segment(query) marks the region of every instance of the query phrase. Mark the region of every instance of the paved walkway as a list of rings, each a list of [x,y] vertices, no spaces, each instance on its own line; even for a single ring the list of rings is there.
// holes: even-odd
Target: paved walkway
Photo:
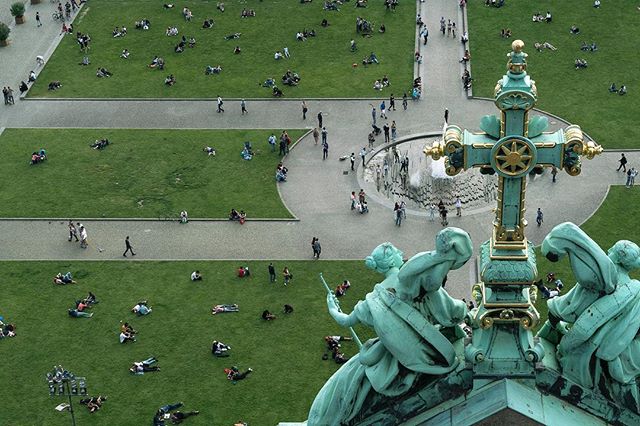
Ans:
[[[442,227],[410,212],[400,229],[394,225],[390,201],[370,203],[370,214],[362,216],[349,210],[349,193],[360,188],[361,172],[347,173],[348,163],[337,161],[340,156],[359,151],[365,145],[371,122],[369,101],[308,101],[311,119],[302,121],[300,102],[282,99],[248,102],[249,115],[241,117],[239,104],[228,101],[226,114],[214,114],[214,103],[206,101],[46,101],[26,100],[1,110],[0,127],[177,128],[312,128],[317,112],[322,110],[329,133],[330,157],[323,162],[320,148],[307,136],[285,159],[290,179],[280,187],[284,202],[300,220],[277,222],[247,222],[244,226],[226,222],[192,222],[186,226],[158,221],[84,221],[92,247],[85,251],[66,241],[66,224],[62,221],[42,221],[0,220],[0,259],[52,259],[111,260],[122,259],[124,235],[130,235],[137,253],[136,260],[165,259],[311,259],[310,241],[314,235],[320,238],[325,259],[362,259],[380,242],[391,241],[408,255],[433,248],[435,235]],[[477,130],[481,116],[498,112],[492,102],[466,99],[460,84],[462,46],[457,39],[443,37],[438,31],[440,17],[455,18],[460,13],[455,0],[431,0],[419,5],[430,32],[429,43],[423,48],[424,62],[420,70],[425,86],[424,100],[410,103],[408,111],[391,111],[388,118],[397,122],[399,136],[442,129],[444,108],[450,109],[450,122]],[[624,176],[615,172],[619,153],[606,153],[593,161],[584,161],[582,176],[574,178],[560,173],[558,183],[553,184],[547,173],[528,183],[527,198],[529,227],[527,237],[538,244],[553,225],[566,221],[582,223],[599,205],[611,184],[624,184]],[[47,49],[59,35],[50,25],[38,29],[32,20],[15,32],[13,47],[39,45],[21,54],[11,50],[0,50],[0,83],[20,78],[30,68],[36,53]],[[492,212],[484,211],[450,220],[450,224],[468,230],[476,247],[490,236]],[[450,276],[448,290],[456,297],[468,296],[471,269],[465,267]],[[539,228],[535,226],[535,211],[538,206],[545,212],[545,224]],[[631,165],[640,162],[640,152],[628,155]],[[553,129],[566,125],[551,118]],[[35,7],[45,9],[53,7],[47,2]]]

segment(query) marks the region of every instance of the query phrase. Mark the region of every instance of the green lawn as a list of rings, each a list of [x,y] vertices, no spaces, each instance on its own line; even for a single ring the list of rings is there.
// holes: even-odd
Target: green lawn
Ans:
[[[331,286],[349,278],[353,286],[342,300],[345,310],[350,311],[357,300],[363,297],[381,277],[365,268],[362,261],[340,262],[287,262],[294,278],[289,286],[269,283],[266,262],[248,262],[255,277],[240,279],[235,276],[235,268],[244,262],[226,262],[5,262],[0,265],[5,280],[0,315],[17,325],[17,338],[0,340],[0,400],[0,417],[3,426],[40,425],[66,425],[70,422],[68,413],[57,413],[53,408],[67,398],[49,397],[45,374],[57,363],[87,379],[91,395],[108,395],[108,400],[101,411],[90,415],[84,406],[77,406],[77,424],[107,425],[150,424],[154,413],[163,404],[184,401],[186,410],[200,410],[201,414],[188,420],[189,425],[231,425],[240,418],[252,425],[273,425],[280,421],[305,420],[314,396],[326,380],[338,367],[334,362],[321,360],[324,349],[323,335],[349,333],[334,323],[326,310],[326,293],[318,279],[321,270]],[[93,308],[94,318],[69,318],[66,310],[91,289],[101,302]],[[158,357],[161,370],[136,377],[127,371],[132,362],[145,359],[151,355]],[[138,342],[121,345],[118,341],[119,321],[129,321],[138,331]],[[234,385],[226,379],[223,369],[233,365],[245,370],[250,367],[255,370],[247,379]],[[51,284],[51,278],[56,272],[69,270],[75,274],[79,284],[61,287]],[[213,358],[209,346],[214,338],[232,346],[230,358]],[[148,299],[154,310],[149,316],[138,318],[128,310],[140,299]],[[238,303],[241,312],[212,316],[209,309],[217,303]],[[188,276],[196,267],[205,275],[202,282],[192,283]],[[265,322],[259,317],[265,308],[277,314],[275,322]],[[349,357],[358,352],[354,343],[346,342],[342,348]],[[286,317],[280,312],[284,303],[292,304],[296,312]],[[372,337],[367,330],[357,329],[362,338]],[[276,269],[280,272],[286,263],[275,262]]]
[[[629,30],[636,27],[638,18],[637,4],[630,2],[603,2],[600,9],[593,8],[590,0],[546,0],[537,2],[510,0],[501,8],[486,7],[482,0],[475,0],[468,3],[469,28],[475,96],[493,97],[493,90],[498,79],[505,72],[506,56],[514,39],[523,39],[528,55],[528,72],[536,82],[539,96],[538,107],[560,116],[579,125],[606,148],[635,148],[640,134],[640,128],[634,125],[640,112],[640,76],[634,72],[640,65],[640,56],[636,54],[640,33]],[[553,23],[532,23],[532,15],[537,12],[545,14],[548,9],[553,15]],[[618,86],[625,84],[629,90],[626,96],[608,93],[608,88],[613,81]],[[598,43],[598,51],[593,53],[580,51],[582,41]],[[542,43],[546,41],[555,46],[557,51],[544,50],[539,53],[534,47],[535,42]],[[574,64],[575,58],[585,58],[589,64],[587,69],[576,70]],[[510,28],[514,35],[509,39],[500,38],[500,28]],[[580,35],[570,35],[569,28],[574,24],[580,28]]]
[[[275,169],[280,159],[277,152],[272,153],[267,141],[271,132],[267,130],[193,130],[35,129],[7,129],[0,137],[0,217],[75,217],[112,218],[127,217],[156,218],[167,216],[177,217],[180,211],[187,210],[190,217],[226,218],[231,208],[244,209],[250,218],[277,218],[290,217],[278,194],[275,179]],[[44,163],[29,165],[31,153],[42,148],[47,150],[48,158]],[[240,157],[245,141],[251,141],[256,155],[249,162]],[[102,150],[91,149],[88,144],[105,137],[113,143]],[[216,157],[208,157],[202,148],[208,145],[218,150]],[[304,133],[301,129],[289,133],[294,141]]]
[[[605,201],[597,212],[581,227],[592,239],[598,243],[605,252],[619,240],[627,239],[640,245],[640,229],[632,224],[633,214],[629,207],[638,205],[640,201],[640,188],[627,189],[623,186],[612,186]],[[539,278],[546,280],[546,274],[553,271],[562,280],[565,285],[564,293],[574,286],[575,282],[567,257],[555,263],[549,261],[541,255],[538,248],[537,259]],[[545,320],[548,312],[546,302],[539,293],[536,308]],[[640,273],[636,271],[631,274],[635,279],[640,279]]]
[[[287,97],[365,97],[380,96],[372,88],[374,81],[387,74],[398,93],[411,87],[413,72],[414,21],[415,5],[410,2],[403,3],[395,13],[386,11],[382,1],[371,1],[370,7],[356,9],[353,2],[344,4],[339,11],[322,11],[322,0],[302,5],[298,0],[241,1],[227,1],[224,14],[217,10],[215,1],[185,0],[175,4],[173,9],[165,10],[159,0],[92,0],[86,4],[83,12],[74,24],[74,30],[91,35],[90,66],[78,66],[84,56],[72,35],[64,39],[30,91],[29,96],[74,97],[198,98],[225,97],[271,97],[271,91],[258,85],[271,76],[279,80],[288,69],[299,73],[301,80],[299,87],[279,86]],[[374,23],[376,30],[371,38],[363,38],[355,33],[355,20],[358,15]],[[180,54],[173,51],[181,36],[196,37],[197,46]],[[378,55],[380,65],[352,68],[352,63],[358,63],[373,50]],[[167,63],[164,72],[147,67],[154,55],[162,56]],[[305,29],[314,29],[318,34],[304,42],[297,41],[295,34]],[[151,27],[148,31],[136,30],[133,23],[145,17],[151,21]],[[206,65],[221,65],[224,71],[219,75],[204,75]],[[96,67],[105,67],[114,74],[111,78],[98,79],[95,75]],[[125,38],[112,38],[112,29],[125,25],[129,31]],[[291,59],[274,60],[274,52],[289,47]],[[61,80],[62,90],[47,92],[47,84],[53,80]],[[169,72],[175,75],[178,83],[171,88],[162,83]],[[195,16],[188,24],[182,17],[183,6],[189,7]],[[179,37],[167,37],[164,32],[168,26],[178,26]],[[256,17],[240,18],[242,8],[255,9]],[[202,29],[202,22],[208,18],[214,18],[214,29]],[[243,33],[239,40],[225,41],[223,37],[236,32]],[[351,38],[356,40],[359,51],[352,53],[349,47]],[[125,48],[130,51],[130,59],[120,59],[120,52]],[[385,24],[387,33],[381,34],[376,31],[381,23]],[[331,25],[326,28],[319,26],[324,17]],[[243,52],[237,55],[232,52],[236,44]]]

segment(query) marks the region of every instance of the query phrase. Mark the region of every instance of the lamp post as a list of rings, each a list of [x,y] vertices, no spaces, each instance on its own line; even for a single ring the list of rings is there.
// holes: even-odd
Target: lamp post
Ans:
[[[74,410],[73,409],[72,396],[85,396],[88,394],[85,377],[77,377],[71,372],[59,365],[54,367],[54,369],[46,374],[50,396],[67,396],[69,403],[69,409],[71,416],[73,426],[76,426]]]

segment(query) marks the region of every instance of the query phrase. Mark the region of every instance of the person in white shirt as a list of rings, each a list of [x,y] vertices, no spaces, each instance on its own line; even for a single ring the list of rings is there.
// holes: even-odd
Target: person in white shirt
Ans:
[[[194,281],[202,280],[202,276],[198,270],[192,272],[191,276],[191,280]]]
[[[459,197],[457,197],[455,201],[456,214],[457,216],[461,216],[462,212],[461,211],[462,205],[461,201]]]

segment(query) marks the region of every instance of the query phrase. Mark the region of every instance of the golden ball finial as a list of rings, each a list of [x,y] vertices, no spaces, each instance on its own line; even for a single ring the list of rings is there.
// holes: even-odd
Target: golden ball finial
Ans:
[[[524,46],[524,42],[521,40],[514,40],[512,43],[512,50],[516,52],[520,52],[522,51]]]

